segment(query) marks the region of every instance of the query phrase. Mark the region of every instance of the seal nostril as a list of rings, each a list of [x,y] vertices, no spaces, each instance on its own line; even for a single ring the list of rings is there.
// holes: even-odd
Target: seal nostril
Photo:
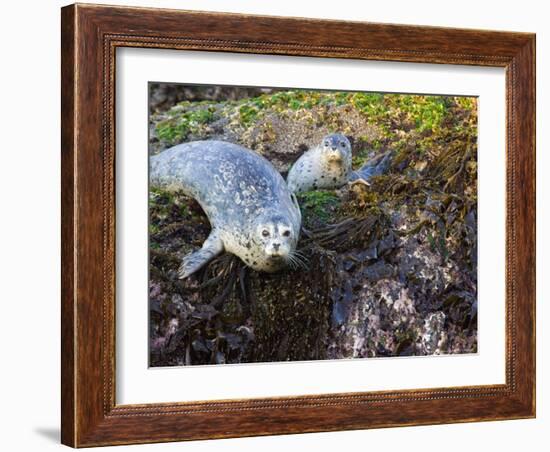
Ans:
[[[280,246],[280,245],[279,243],[275,243],[272,245],[275,250],[278,250]]]

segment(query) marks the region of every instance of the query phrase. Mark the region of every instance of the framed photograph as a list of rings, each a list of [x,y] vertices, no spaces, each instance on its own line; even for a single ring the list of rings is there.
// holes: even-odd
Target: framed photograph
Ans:
[[[62,443],[77,447],[523,418],[535,417],[535,38],[534,34],[76,4],[62,8]]]

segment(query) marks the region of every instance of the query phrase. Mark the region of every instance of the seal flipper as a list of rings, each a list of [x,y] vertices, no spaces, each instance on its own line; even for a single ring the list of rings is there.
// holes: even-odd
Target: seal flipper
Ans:
[[[222,241],[217,231],[213,229],[208,237],[203,244],[202,248],[183,257],[181,266],[180,266],[178,275],[181,280],[189,276],[204,266],[215,257],[223,252],[224,246]]]
[[[358,173],[354,171],[350,177],[348,183],[351,185],[362,184],[368,187],[372,186],[371,185],[370,182],[369,182],[358,174]]]
[[[351,172],[348,182],[352,185],[360,183],[370,187],[369,179],[374,176],[378,176],[384,174],[389,169],[393,153],[389,151],[376,157],[366,162],[360,169]]]

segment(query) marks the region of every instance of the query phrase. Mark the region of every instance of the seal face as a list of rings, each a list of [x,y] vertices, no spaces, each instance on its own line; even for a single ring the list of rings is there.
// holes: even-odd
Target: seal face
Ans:
[[[185,278],[196,271],[224,250],[236,255],[250,267],[258,271],[275,272],[292,262],[299,236],[301,224],[301,213],[294,194],[289,190],[283,178],[267,159],[248,149],[231,143],[219,141],[197,141],[178,145],[150,158],[150,184],[183,189],[185,194],[196,199],[205,212],[213,229],[201,249],[184,257],[180,270],[180,277]]]
[[[347,137],[339,133],[335,133],[324,137],[321,144],[305,152],[294,164],[289,171],[287,179],[288,188],[293,192],[298,193],[318,189],[324,189],[337,188],[344,185],[349,181],[352,170],[352,154],[351,145]]]

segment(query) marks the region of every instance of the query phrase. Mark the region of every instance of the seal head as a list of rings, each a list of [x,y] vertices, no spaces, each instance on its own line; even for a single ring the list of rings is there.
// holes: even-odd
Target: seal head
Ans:
[[[336,163],[341,165],[348,161],[351,161],[351,145],[347,137],[338,133],[336,134],[332,134],[327,136],[323,139],[321,156],[325,159],[327,164]]]
[[[268,212],[257,219],[251,237],[254,244],[253,263],[256,262],[256,268],[263,271],[275,271],[285,266],[290,262],[298,240],[298,233],[300,232],[295,230],[293,224],[288,219],[276,212]]]

